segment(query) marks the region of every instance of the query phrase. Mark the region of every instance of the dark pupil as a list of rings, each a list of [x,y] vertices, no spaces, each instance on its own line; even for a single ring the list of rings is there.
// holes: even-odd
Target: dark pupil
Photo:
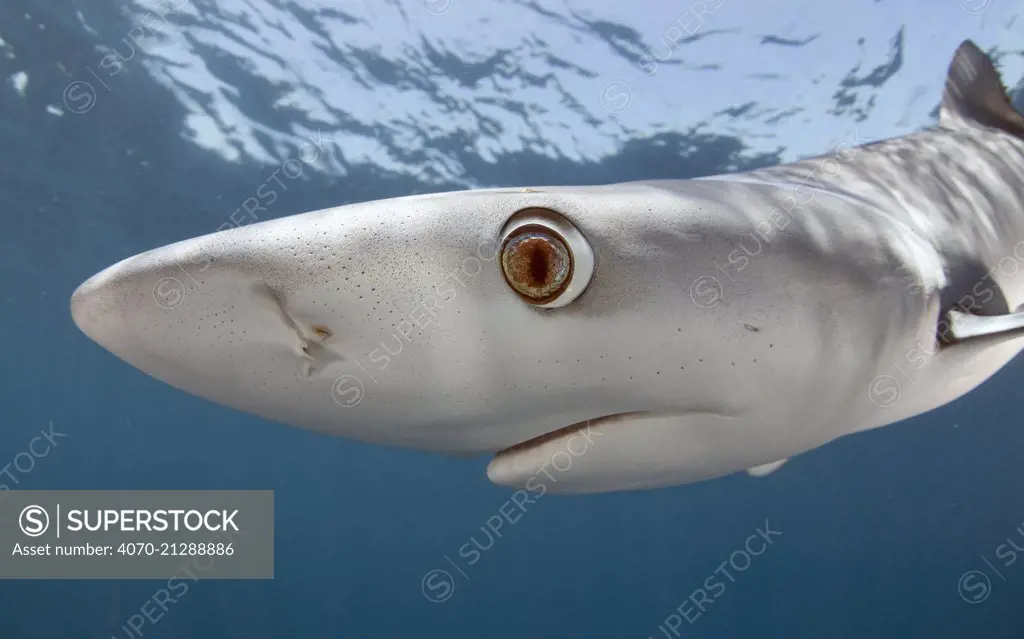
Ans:
[[[548,276],[550,271],[549,264],[549,255],[550,249],[546,242],[542,240],[530,242],[527,245],[530,275],[535,285],[542,285],[547,282]]]

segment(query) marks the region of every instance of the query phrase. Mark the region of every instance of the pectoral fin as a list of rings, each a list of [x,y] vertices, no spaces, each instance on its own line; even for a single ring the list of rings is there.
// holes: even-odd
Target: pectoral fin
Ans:
[[[783,459],[747,469],[747,473],[754,477],[762,477],[772,473],[778,469],[788,461],[788,458]]]
[[[956,311],[951,311],[947,314],[949,325],[948,332],[944,337],[946,341],[954,343],[980,338],[1012,333],[1024,333],[1024,312],[1017,312],[993,316],[983,316],[973,315]]]

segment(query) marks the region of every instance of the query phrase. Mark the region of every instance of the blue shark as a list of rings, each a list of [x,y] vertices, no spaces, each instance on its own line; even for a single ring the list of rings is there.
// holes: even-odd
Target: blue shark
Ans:
[[[937,124],[927,129],[787,164],[746,172],[700,178],[586,186],[480,189],[364,202],[277,219],[189,239],[123,260],[87,279],[71,296],[71,316],[87,336],[132,366],[188,393],[281,423],[365,442],[461,456],[492,455],[486,474],[499,485],[530,490],[542,473],[558,473],[545,492],[591,493],[675,486],[736,473],[769,474],[789,459],[838,439],[926,413],[961,397],[996,373],[1024,347],[1024,276],[1024,119],[1012,106],[990,58],[968,40],[952,57]]]

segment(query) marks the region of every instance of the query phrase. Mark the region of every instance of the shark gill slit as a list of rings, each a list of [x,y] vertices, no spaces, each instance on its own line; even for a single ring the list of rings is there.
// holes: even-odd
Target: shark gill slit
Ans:
[[[344,356],[332,350],[324,342],[334,334],[329,328],[322,324],[311,324],[309,333],[303,330],[302,324],[295,319],[288,310],[283,296],[264,281],[252,286],[253,293],[267,301],[270,309],[294,338],[294,352],[300,359],[300,374],[304,377],[311,377],[314,372],[322,371],[331,361],[344,360]]]

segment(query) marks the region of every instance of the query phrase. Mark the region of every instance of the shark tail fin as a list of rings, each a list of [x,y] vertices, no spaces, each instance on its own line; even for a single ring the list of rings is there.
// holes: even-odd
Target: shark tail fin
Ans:
[[[1024,139],[1024,117],[1013,106],[991,59],[972,40],[965,40],[957,49],[948,70],[947,79],[940,111],[940,123],[945,125],[960,126],[973,123],[1001,130]]]

